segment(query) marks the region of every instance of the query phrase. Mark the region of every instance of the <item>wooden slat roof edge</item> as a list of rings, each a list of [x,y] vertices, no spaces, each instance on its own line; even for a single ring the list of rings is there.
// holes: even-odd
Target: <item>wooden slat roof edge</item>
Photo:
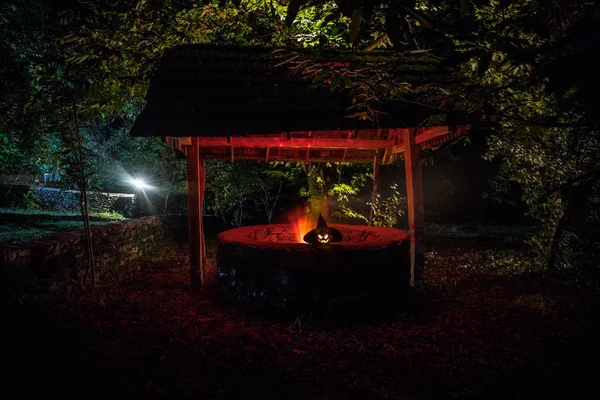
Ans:
[[[290,161],[303,161],[313,158],[317,161],[360,161],[352,158],[352,153],[358,151],[384,151],[383,163],[388,163],[398,160],[404,151],[404,146],[402,142],[402,134],[404,130],[411,130],[416,128],[399,128],[397,129],[377,130],[294,132],[288,134],[257,136],[205,137],[199,138],[199,144],[204,158],[224,159],[233,158],[235,153],[235,159],[248,159],[269,161],[281,158]],[[470,126],[466,125],[452,127],[440,126],[417,128],[415,142],[423,149],[433,147],[460,136],[468,133]],[[165,139],[168,146],[185,153],[192,142],[190,136],[182,137],[167,136]],[[325,157],[318,155],[311,157],[311,152],[330,152],[344,149],[343,156],[335,156],[329,155]],[[255,152],[245,155],[236,153],[234,149],[261,149],[260,155]],[[290,153],[283,156],[276,154],[278,149],[284,150]],[[364,138],[365,134],[371,136],[379,134],[380,138]],[[371,155],[363,161],[371,161]],[[321,135],[335,136],[339,137],[322,137]],[[292,136],[304,135],[300,138]],[[348,151],[352,152],[348,158]]]

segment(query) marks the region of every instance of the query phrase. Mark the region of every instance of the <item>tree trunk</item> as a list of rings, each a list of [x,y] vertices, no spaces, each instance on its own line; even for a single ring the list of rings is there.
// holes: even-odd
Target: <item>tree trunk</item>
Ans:
[[[419,290],[423,288],[424,274],[424,216],[423,199],[422,172],[420,152],[420,147],[415,142],[415,133],[408,129],[403,130],[404,155],[406,176],[407,198],[411,259],[411,285]]]
[[[274,199],[272,205],[269,201],[269,192],[261,183],[260,186],[262,188],[265,195],[264,203],[266,215],[268,220],[268,224],[272,224],[272,217],[274,209],[278,201],[282,187],[282,185],[283,181],[280,180],[277,194]]]
[[[586,192],[586,186],[579,186],[574,188],[572,187],[562,191],[562,200],[564,204],[562,211],[558,219],[554,225],[548,241],[548,253],[546,269],[550,271],[557,269],[560,256],[560,244],[565,228],[576,220],[576,215],[579,211],[584,210],[579,222],[583,225],[587,216],[585,211],[588,199],[589,192]]]
[[[78,149],[77,154],[77,160],[79,176],[80,200],[80,205],[84,226],[86,245],[87,267],[84,280],[87,281],[88,271],[91,279],[91,286],[95,287],[95,265],[93,251],[93,246],[89,218],[89,208],[87,194],[87,182],[86,178],[83,151],[83,138],[81,134],[77,112],[75,96],[73,96],[72,99],[73,113],[76,132],[76,137]]]
[[[547,255],[548,253],[546,268],[548,271],[552,271],[556,269],[558,263],[559,255],[559,251],[560,241],[566,220],[567,213],[564,209],[556,222],[553,227],[549,238],[548,249]]]
[[[173,185],[174,179],[175,179],[175,175],[173,173],[170,183],[165,199],[163,210],[163,214],[167,214],[168,210],[168,202]]]
[[[371,203],[369,218],[369,225],[371,225],[374,217],[375,209],[375,204],[377,200],[378,191],[379,175],[380,165],[381,153],[378,151],[374,157],[373,168],[373,187]]]
[[[89,220],[89,209],[87,195],[87,185],[83,160],[83,156],[81,148],[79,150],[79,164],[81,184],[80,185],[80,203],[81,211],[84,223],[84,228],[86,240],[86,251],[88,266],[88,271],[90,272],[91,286],[95,287],[95,270],[91,232]]]

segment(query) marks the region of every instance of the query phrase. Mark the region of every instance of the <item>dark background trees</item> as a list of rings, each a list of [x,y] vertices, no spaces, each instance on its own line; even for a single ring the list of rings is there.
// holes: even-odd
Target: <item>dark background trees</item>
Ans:
[[[459,0],[213,1],[142,0],[78,2],[12,1],[2,4],[0,50],[2,54],[0,108],[2,112],[0,165],[4,173],[61,171],[65,174],[81,149],[87,184],[104,191],[118,186],[121,172],[146,174],[169,193],[183,185],[183,162],[156,139],[128,139],[126,130],[143,105],[148,80],[165,50],[179,44],[194,43],[238,44],[298,47],[396,50],[405,60],[424,58],[437,61],[450,77],[413,87],[395,65],[372,65],[358,74],[337,68],[301,70],[317,84],[329,84],[332,90],[344,90],[356,99],[353,117],[377,119],[382,104],[409,102],[432,110],[436,114],[422,124],[450,123],[458,117],[472,124],[471,137],[482,137],[487,146],[484,157],[500,167],[487,193],[490,202],[523,202],[528,216],[543,225],[540,236],[532,240],[549,266],[578,263],[579,254],[591,246],[597,211],[599,160],[598,144],[597,63],[599,6],[590,1],[494,0]],[[308,173],[293,174],[294,166],[240,168],[216,164],[209,178],[233,190],[210,194],[218,211],[228,213],[226,221],[244,220],[240,207],[251,214],[263,210],[268,218],[280,184],[292,192],[310,182]],[[251,171],[265,179],[251,188],[232,184],[245,181],[236,175]],[[357,196],[356,188],[342,192],[353,176],[347,168],[342,180],[330,183],[345,195]],[[287,178],[273,178],[279,173],[293,175],[294,184]],[[248,204],[241,206],[238,197],[242,196]],[[313,176],[327,172],[319,169]],[[440,151],[431,157],[440,159]]]

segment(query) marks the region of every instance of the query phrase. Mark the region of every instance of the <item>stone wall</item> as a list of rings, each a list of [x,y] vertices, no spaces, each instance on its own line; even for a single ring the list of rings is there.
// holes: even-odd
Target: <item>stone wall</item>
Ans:
[[[96,276],[99,282],[104,275],[121,269],[144,257],[160,254],[163,249],[177,243],[187,240],[187,216],[152,216],[109,225],[92,228],[93,245],[96,264]],[[85,260],[84,256],[85,236],[83,232],[78,231],[54,236],[17,246],[5,246],[0,248],[1,254],[1,260],[0,270],[6,270],[12,267],[22,271],[26,270],[41,278],[48,278],[58,274],[75,279],[80,279],[85,269]]]
[[[9,185],[4,185],[0,184],[0,191],[3,195],[0,198],[0,207],[5,208],[17,209],[40,210],[67,212],[79,212],[80,207],[79,202],[79,192],[74,190],[67,190],[56,188],[41,186],[37,187],[31,186]],[[126,215],[128,210],[132,208],[135,198],[135,194],[119,193],[108,193],[92,191],[88,191],[88,200],[90,211],[95,212],[101,212],[116,211],[122,214]]]

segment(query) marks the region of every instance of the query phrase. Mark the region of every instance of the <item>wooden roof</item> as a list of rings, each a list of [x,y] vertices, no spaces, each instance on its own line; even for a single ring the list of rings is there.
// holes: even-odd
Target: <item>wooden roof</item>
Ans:
[[[451,78],[445,68],[434,59],[404,59],[395,53],[387,51],[362,52],[340,51],[323,53],[312,50],[291,50],[256,47],[242,47],[203,45],[187,45],[174,48],[167,52],[158,69],[152,77],[145,108],[134,124],[131,134],[135,136],[194,136],[205,137],[252,134],[278,134],[282,132],[416,127],[430,114],[432,110],[401,102],[389,102],[382,111],[386,112],[375,127],[373,122],[347,118],[352,102],[345,90],[332,91],[326,86],[313,87],[312,81],[291,70],[289,65],[280,65],[287,51],[306,53],[316,62],[332,65],[338,63],[353,69],[366,68],[389,63],[403,80],[414,85],[447,80]]]
[[[135,136],[165,136],[169,146],[185,152],[192,143],[191,137],[198,137],[200,155],[205,158],[228,159],[250,159],[267,161],[362,162],[372,161],[375,154],[383,155],[383,163],[391,163],[403,156],[403,131],[419,125],[432,111],[403,103],[389,102],[377,127],[371,122],[348,117],[351,100],[344,91],[332,91],[327,87],[315,86],[308,80],[290,70],[289,65],[280,63],[286,50],[275,52],[271,49],[259,47],[221,47],[206,45],[188,45],[174,48],[167,53],[151,81],[146,107],[134,123],[131,134]],[[403,60],[397,54],[386,51],[363,53],[346,51],[319,53],[313,50],[292,50],[309,53],[311,59],[321,63],[341,63],[350,68],[359,68],[380,63],[388,63],[409,83],[417,85],[449,78],[440,65],[432,60]],[[467,128],[459,126],[439,126],[415,129],[417,143],[423,148],[431,147],[465,133]]]

